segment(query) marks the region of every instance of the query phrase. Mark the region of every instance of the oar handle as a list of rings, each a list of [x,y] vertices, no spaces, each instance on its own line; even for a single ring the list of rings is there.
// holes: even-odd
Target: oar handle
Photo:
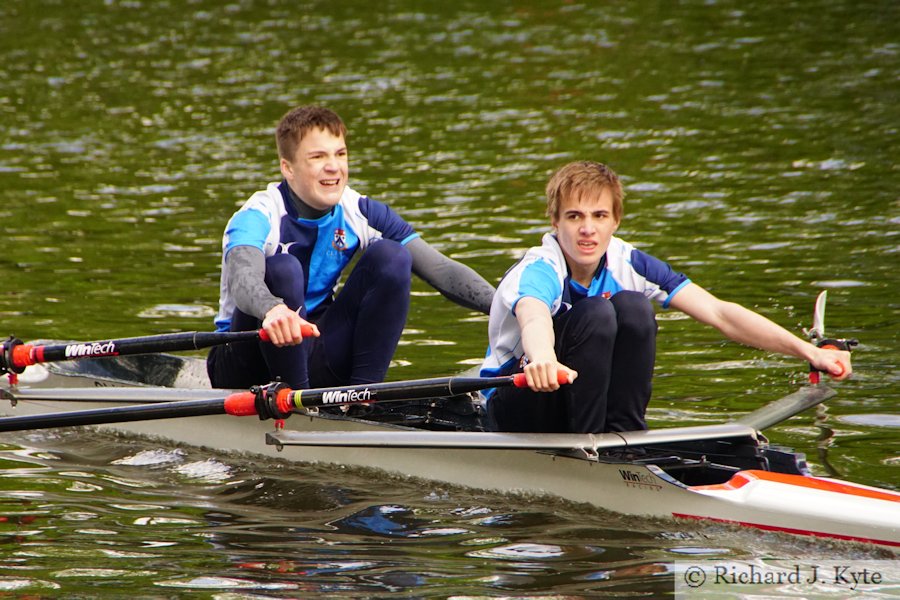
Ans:
[[[251,392],[240,392],[232,394],[226,397],[224,401],[224,412],[231,415],[238,416],[253,416],[259,414],[256,405],[258,392],[249,391]]]
[[[301,337],[305,338],[314,336],[314,330],[313,325],[305,324],[301,326]],[[259,329],[257,332],[260,341],[266,342],[270,342],[271,340],[267,332],[263,329]]]
[[[24,344],[21,340],[11,336],[0,344],[0,374],[7,372],[22,373],[27,366],[47,362],[126,355],[195,350],[228,343],[257,340],[269,342],[269,336],[263,329],[249,331],[231,332],[187,332],[118,339],[49,345]],[[304,324],[300,329],[303,337],[313,336],[313,326]]]
[[[860,343],[855,339],[838,339],[826,338],[818,341],[816,345],[820,348],[832,350],[841,350],[851,352],[853,347]],[[821,371],[810,364],[809,382],[813,384],[818,384],[820,380],[819,374]],[[843,365],[839,364],[841,371],[834,376],[841,377],[844,373]]]
[[[513,375],[513,386],[520,388],[528,387],[528,385],[525,373],[517,373]],[[559,385],[564,385],[569,383],[569,377],[567,372],[561,369],[557,373],[557,380]]]

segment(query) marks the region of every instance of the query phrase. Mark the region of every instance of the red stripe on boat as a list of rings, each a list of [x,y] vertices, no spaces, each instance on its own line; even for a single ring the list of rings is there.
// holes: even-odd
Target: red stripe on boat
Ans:
[[[689,489],[694,490],[725,491],[738,489],[754,481],[767,481],[831,492],[896,502],[900,502],[900,493],[857,485],[846,482],[842,482],[801,475],[783,474],[757,470],[746,470],[736,474],[728,481],[722,484],[695,486],[690,486]]]
[[[798,535],[836,539],[847,541],[869,543],[887,546],[900,547],[900,542],[891,540],[885,540],[840,534],[821,532],[817,531],[776,526],[747,522],[679,513],[672,513],[673,517],[701,521],[705,521],[753,528],[768,531],[787,533]]]

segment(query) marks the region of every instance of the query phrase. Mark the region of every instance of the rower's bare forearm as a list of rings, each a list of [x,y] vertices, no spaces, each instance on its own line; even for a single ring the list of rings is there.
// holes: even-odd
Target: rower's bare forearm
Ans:
[[[671,303],[672,307],[685,313],[700,322],[714,327],[726,337],[738,343],[768,351],[801,358],[808,361],[814,356],[816,350],[814,346],[783,328],[767,318],[737,303],[719,299],[703,288],[695,284],[691,283],[675,295]]]
[[[723,302],[722,312],[723,318],[714,324],[725,336],[732,340],[742,344],[768,351],[782,354],[811,361],[816,350],[815,346],[793,334],[769,319],[736,303]]]
[[[529,361],[524,370],[529,389],[536,392],[552,392],[560,388],[560,372],[565,373],[568,382],[573,382],[577,376],[577,372],[558,362],[555,350],[555,335],[552,316],[547,305],[542,301],[532,297],[525,297],[518,302],[516,308],[516,316],[522,336],[523,350]]]
[[[516,316],[522,336],[522,343],[524,352],[529,361],[535,362],[556,361],[555,348],[555,335],[553,327],[552,317],[546,305],[538,299],[525,297],[518,302],[516,308]]]
[[[674,308],[682,311],[698,321],[714,327],[729,339],[742,344],[771,352],[803,359],[817,369],[829,373],[834,379],[841,380],[850,377],[852,373],[851,357],[848,351],[819,348],[794,334],[765,317],[736,303],[720,300],[696,284],[691,283],[675,295],[670,305]]]
[[[727,303],[726,313],[731,317],[724,321],[725,325],[719,328],[724,334],[735,341],[765,350],[803,359],[818,370],[824,371],[837,380],[847,379],[852,373],[851,357],[849,351],[830,348],[820,348],[809,342],[800,338],[761,315],[734,303]]]

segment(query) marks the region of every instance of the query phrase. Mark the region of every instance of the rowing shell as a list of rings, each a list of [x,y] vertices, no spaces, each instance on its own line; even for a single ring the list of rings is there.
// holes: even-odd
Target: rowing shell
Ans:
[[[758,431],[788,417],[783,406],[797,404],[788,397],[729,424],[609,434],[517,434],[477,431],[477,411],[468,397],[423,403],[374,414],[312,412],[289,418],[286,429],[274,430],[271,422],[225,415],[124,423],[102,427],[222,450],[269,454],[298,461],[366,467],[468,487],[505,492],[552,495],[625,514],[729,523],[762,530],[869,543],[900,549],[900,493],[811,475],[802,455],[769,444]],[[29,366],[20,376],[19,387],[0,386],[0,395],[12,401],[0,404],[0,415],[28,415],[108,406],[104,393],[113,391],[118,404],[174,401],[222,395],[209,387],[202,361],[163,354]],[[802,392],[811,407],[834,393],[830,388],[817,386]]]

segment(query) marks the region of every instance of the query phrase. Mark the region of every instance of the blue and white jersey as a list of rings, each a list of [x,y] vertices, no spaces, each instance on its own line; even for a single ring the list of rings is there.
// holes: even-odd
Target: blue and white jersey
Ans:
[[[389,239],[405,244],[418,236],[411,226],[385,204],[361,195],[347,186],[339,202],[328,214],[314,220],[300,218],[290,198],[290,191],[286,181],[269,184],[266,189],[253,194],[229,221],[223,237],[222,272],[220,287],[219,312],[215,320],[217,331],[228,331],[235,304],[227,285],[228,276],[225,272],[225,257],[232,248],[243,245],[257,247],[268,257],[285,252],[289,253],[299,260],[307,277],[306,288],[306,309],[309,314],[323,304],[331,301],[341,274],[356,252],[381,239]]]
[[[612,238],[599,268],[588,289],[571,279],[563,253],[553,233],[544,234],[541,246],[531,248],[503,277],[493,298],[489,321],[489,349],[481,370],[481,376],[493,376],[515,372],[524,353],[519,326],[515,314],[516,303],[524,297],[534,297],[546,303],[552,316],[562,314],[576,302],[586,297],[595,296],[610,297],[620,291],[637,291],[667,308],[676,293],[690,282],[686,275],[673,271],[668,264],[646,253],[636,249],[630,244],[616,237]]]

